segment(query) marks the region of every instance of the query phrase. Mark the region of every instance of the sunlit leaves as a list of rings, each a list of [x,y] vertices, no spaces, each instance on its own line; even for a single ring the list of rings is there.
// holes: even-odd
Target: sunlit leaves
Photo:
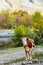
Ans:
[[[40,12],[35,12],[33,15],[33,26],[37,29],[43,29],[43,18]]]

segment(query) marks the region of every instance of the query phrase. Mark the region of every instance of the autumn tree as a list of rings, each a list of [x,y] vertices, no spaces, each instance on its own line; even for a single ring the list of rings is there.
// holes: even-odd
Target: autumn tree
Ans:
[[[32,26],[31,21],[32,23],[32,19],[31,15],[30,15],[25,11],[20,10],[17,12],[13,12],[14,18],[14,23],[18,24],[22,24],[28,26],[32,27],[30,26]]]
[[[0,28],[5,29],[7,28],[7,24],[9,16],[9,11],[5,10],[2,10],[0,13]]]

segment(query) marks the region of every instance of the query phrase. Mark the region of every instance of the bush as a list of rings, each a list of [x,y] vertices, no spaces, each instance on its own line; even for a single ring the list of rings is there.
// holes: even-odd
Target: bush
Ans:
[[[32,34],[31,30],[27,27],[23,25],[20,25],[16,27],[14,31],[14,35],[13,39],[14,43],[14,47],[17,47],[22,46],[22,42],[21,42],[20,38],[25,37],[27,37],[32,38]]]
[[[34,33],[33,38],[35,40],[35,44],[38,45],[39,44],[38,40],[39,42],[39,36],[38,35]]]
[[[36,45],[43,45],[43,38],[38,35],[34,33],[33,35],[33,39],[34,39]]]

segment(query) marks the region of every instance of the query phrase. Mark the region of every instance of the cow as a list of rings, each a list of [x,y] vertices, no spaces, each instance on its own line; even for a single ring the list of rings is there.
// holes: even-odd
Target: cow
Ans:
[[[33,39],[27,38],[21,38],[25,51],[26,56],[26,60],[30,60],[31,62],[32,58],[32,53],[35,47],[35,43]]]

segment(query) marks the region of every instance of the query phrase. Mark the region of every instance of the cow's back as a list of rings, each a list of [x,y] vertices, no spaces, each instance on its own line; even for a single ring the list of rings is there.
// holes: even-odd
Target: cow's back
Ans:
[[[27,39],[27,46],[30,48],[32,48],[32,43],[30,39]]]

